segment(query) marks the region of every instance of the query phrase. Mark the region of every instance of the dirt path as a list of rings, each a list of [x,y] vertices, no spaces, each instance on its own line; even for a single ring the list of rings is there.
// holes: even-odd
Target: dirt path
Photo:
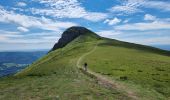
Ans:
[[[82,55],[78,60],[76,66],[79,68],[83,67],[80,65],[82,64],[80,64],[83,59],[84,58],[92,53],[96,50],[97,46],[97,43],[94,48],[90,51]]]
[[[96,78],[99,84],[104,86],[105,87],[110,88],[108,89],[112,88],[110,89],[115,89],[115,88],[119,90],[124,90],[127,94],[127,96],[134,100],[138,100],[138,98],[134,92],[128,89],[127,88],[127,87],[122,85],[122,84],[117,83],[119,82],[115,82],[115,81],[103,76],[88,69],[88,70],[86,73],[82,68],[82,67],[81,63],[84,58],[89,55],[93,53],[97,48],[98,43],[97,43],[92,50],[88,52],[83,54],[77,61],[76,66],[84,72],[84,73]]]

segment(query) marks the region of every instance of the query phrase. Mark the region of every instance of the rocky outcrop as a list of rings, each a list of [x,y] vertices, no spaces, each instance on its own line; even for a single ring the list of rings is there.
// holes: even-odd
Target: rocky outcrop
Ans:
[[[51,51],[53,51],[59,48],[61,48],[65,46],[79,36],[87,33],[94,33],[86,28],[77,26],[73,26],[75,27],[71,27],[69,28],[65,31],[64,32],[62,35],[63,36],[59,39],[58,43],[55,44]]]

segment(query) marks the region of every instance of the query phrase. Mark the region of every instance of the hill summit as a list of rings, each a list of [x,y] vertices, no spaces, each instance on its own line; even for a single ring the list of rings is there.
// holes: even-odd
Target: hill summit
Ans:
[[[112,100],[169,100],[170,94],[170,73],[170,52],[147,46],[110,39],[99,36],[93,32],[83,27],[71,27],[66,30],[62,35],[60,39],[49,53],[26,68],[20,72],[16,73],[14,77],[5,79],[2,81],[0,81],[0,97],[4,100],[12,98],[16,98],[17,100],[28,99],[50,99],[73,100],[105,100],[103,99]],[[85,63],[89,64],[87,72],[81,69]],[[104,81],[100,79],[109,79]]]
[[[57,49],[62,48],[72,41],[78,37],[82,35],[90,35],[90,34],[95,36],[96,37],[101,37],[99,36],[93,32],[88,29],[84,27],[78,26],[74,26],[72,27],[71,27],[64,31],[60,39],[59,40],[54,46],[51,51],[53,51]]]

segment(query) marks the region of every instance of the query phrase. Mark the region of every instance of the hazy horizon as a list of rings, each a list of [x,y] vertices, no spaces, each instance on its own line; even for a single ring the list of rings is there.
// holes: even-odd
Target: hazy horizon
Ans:
[[[21,48],[17,49],[11,49],[13,50],[5,49],[0,49],[0,52],[30,52],[43,51],[50,51],[48,50],[52,49],[53,45],[51,48],[47,48],[39,49],[41,48],[33,49],[29,48],[31,49],[19,49]],[[150,46],[164,50],[170,51],[170,45],[148,45],[146,46]]]

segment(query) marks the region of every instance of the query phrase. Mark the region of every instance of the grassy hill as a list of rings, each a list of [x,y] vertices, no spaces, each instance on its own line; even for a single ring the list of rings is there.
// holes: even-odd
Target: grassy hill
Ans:
[[[12,98],[17,99],[41,99],[54,100],[58,99],[63,100],[130,100],[134,99],[143,100],[164,100],[169,99],[170,95],[170,52],[151,47],[136,44],[128,43],[110,39],[98,37],[92,33],[86,33],[78,37],[64,47],[51,52],[28,67],[14,76],[3,78],[0,79],[0,99],[8,99]],[[101,84],[95,77],[91,77],[77,68],[77,62],[82,55],[93,50],[94,46],[96,49],[92,53],[84,57],[81,61],[81,65],[87,61],[89,70],[110,80],[116,85],[114,88],[108,88],[105,84]],[[133,96],[138,97],[133,99]]]

